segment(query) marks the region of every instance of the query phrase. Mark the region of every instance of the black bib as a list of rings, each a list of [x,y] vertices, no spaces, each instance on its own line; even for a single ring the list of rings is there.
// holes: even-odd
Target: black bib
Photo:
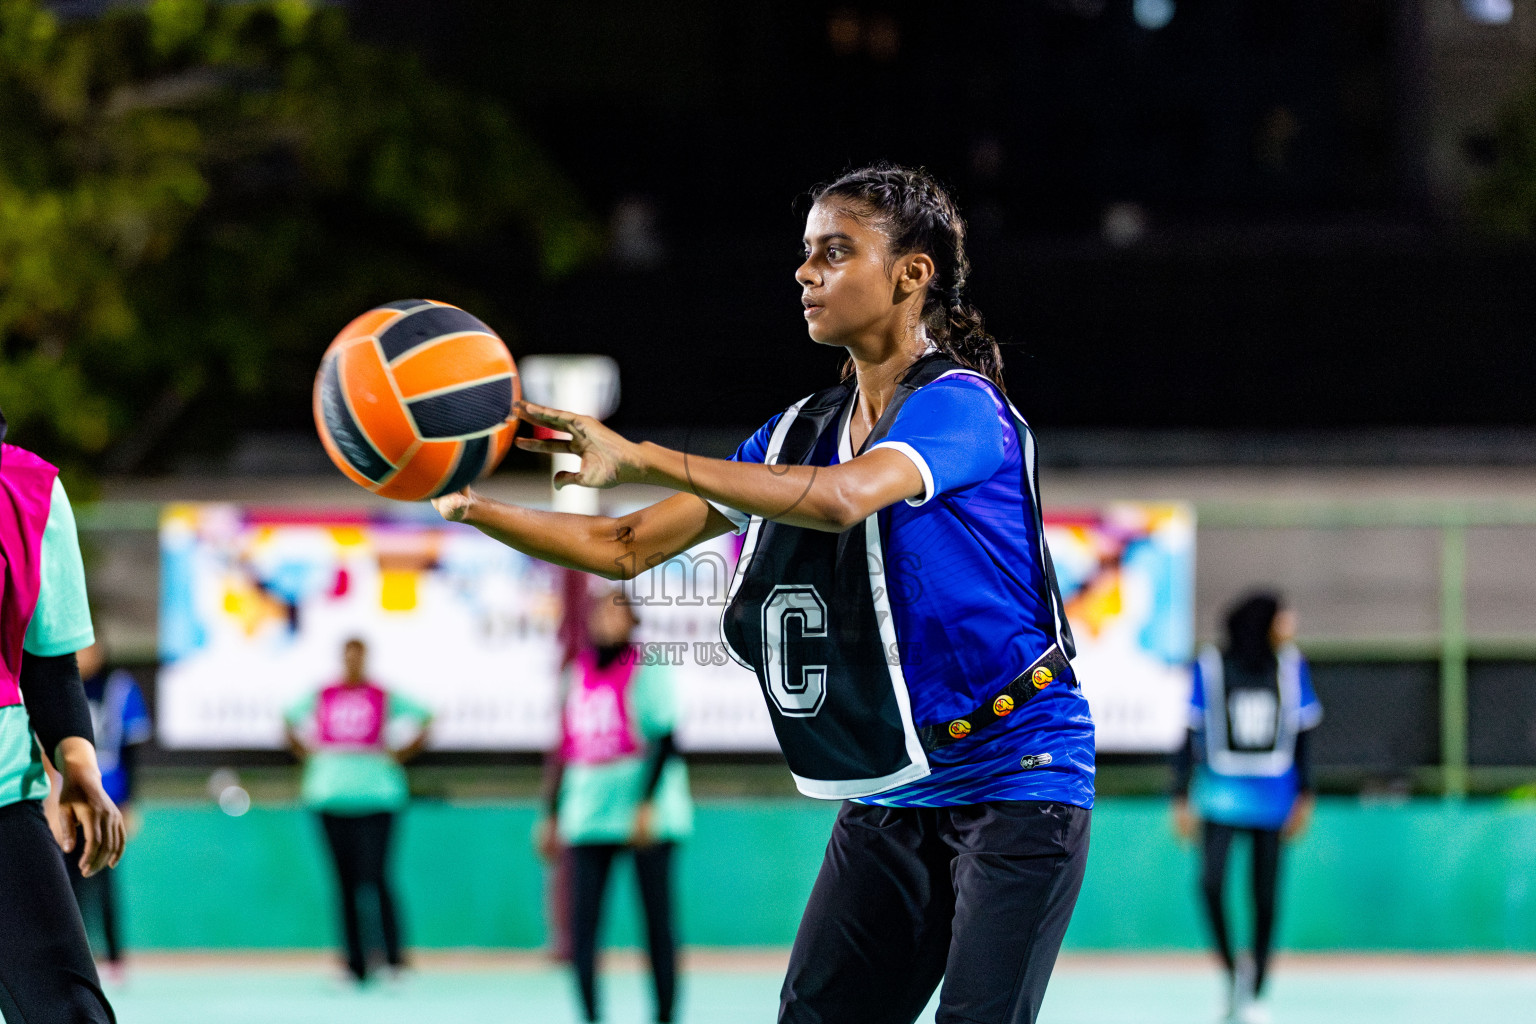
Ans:
[[[913,723],[889,596],[878,512],[840,534],[806,529],[752,517],[722,623],[722,635],[738,661],[754,670],[765,696],[778,740],[801,791],[815,797],[841,799],[875,794],[926,776],[930,772],[922,741]],[[786,411],[773,432],[765,461],[769,464],[826,466],[833,462],[856,386],[849,381],[816,393]],[[860,450],[869,450],[888,433],[902,405],[917,389],[960,366],[946,358],[931,354],[913,366]],[[1061,645],[1070,657],[1072,649],[1047,552],[1044,558]],[[1038,524],[1038,495],[1031,496]],[[1034,486],[1031,466],[1025,486]]]
[[[1204,714],[1206,757],[1212,769],[1223,775],[1269,777],[1282,775],[1293,767],[1296,735],[1303,726],[1301,707],[1300,654],[1289,645],[1278,652],[1275,667],[1256,672],[1245,668],[1212,646],[1201,650],[1199,659],[1205,704]]]

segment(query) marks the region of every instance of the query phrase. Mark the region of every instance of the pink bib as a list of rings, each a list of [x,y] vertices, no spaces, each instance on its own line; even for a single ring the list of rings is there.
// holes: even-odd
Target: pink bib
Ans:
[[[632,652],[627,652],[605,668],[599,668],[592,653],[585,651],[577,656],[573,669],[575,677],[567,697],[563,721],[564,736],[562,751],[566,763],[594,765],[637,754],[640,749],[639,737],[629,715],[627,696],[637,668],[637,661]]]
[[[319,694],[316,712],[319,742],[322,747],[379,748],[383,744],[387,696],[383,689],[371,683],[348,685],[337,683],[323,689]]]
[[[0,708],[22,703],[18,682],[23,654],[23,642],[40,595],[42,542],[51,506],[52,488],[58,472],[52,465],[26,450],[6,444],[0,446],[0,561],[4,562],[0,577]]]

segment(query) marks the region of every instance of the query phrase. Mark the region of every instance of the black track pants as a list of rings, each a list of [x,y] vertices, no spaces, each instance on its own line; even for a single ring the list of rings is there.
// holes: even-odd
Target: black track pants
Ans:
[[[7,1024],[111,1024],[116,1018],[102,991],[81,918],[59,850],[51,834],[38,801],[26,800],[0,807],[0,1012]]]
[[[1241,828],[1206,822],[1203,826],[1203,850],[1201,880],[1201,893],[1217,951],[1229,974],[1234,971],[1234,959],[1225,910],[1225,881],[1230,850],[1234,837],[1240,834],[1249,836],[1252,843],[1252,864],[1251,887],[1254,909],[1254,939],[1255,993],[1262,993],[1270,960],[1276,908],[1281,839],[1278,830]]]
[[[114,878],[116,873],[110,869],[101,871],[87,878],[82,875],[78,865],[78,853],[65,856],[66,869],[83,919],[90,920],[93,915],[99,915],[106,962],[114,964],[120,963],[122,955]]]
[[[623,850],[632,850],[646,922],[648,949],[653,976],[657,1021],[672,1021],[676,986],[676,942],[672,926],[671,863],[674,844],[670,843],[659,843],[641,848],[622,847],[614,844],[582,844],[570,846],[572,914],[572,954],[586,1021],[598,1020],[596,985],[596,942],[604,894],[614,858]]]
[[[1084,877],[1091,819],[1089,810],[1057,803],[998,802],[936,809],[885,808],[846,803],[839,815],[794,944],[782,994],[779,1020],[785,1024],[912,1024],[943,979],[936,1024],[1034,1024]]]
[[[359,982],[366,979],[368,971],[366,946],[362,934],[359,910],[359,897],[370,888],[376,895],[386,962],[394,967],[402,963],[401,942],[394,900],[387,876],[389,846],[394,818],[392,812],[355,816],[321,813],[321,818],[337,874],[343,930],[349,970]]]

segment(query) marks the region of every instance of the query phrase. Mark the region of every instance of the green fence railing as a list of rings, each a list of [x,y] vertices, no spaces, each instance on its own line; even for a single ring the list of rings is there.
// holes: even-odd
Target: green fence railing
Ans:
[[[1536,633],[1471,635],[1467,623],[1467,531],[1480,527],[1536,527],[1536,502],[1503,499],[1455,501],[1375,500],[1355,501],[1239,502],[1197,502],[1198,525],[1203,528],[1252,529],[1347,529],[1397,527],[1432,529],[1439,531],[1439,630],[1435,634],[1361,637],[1309,637],[1299,642],[1309,656],[1361,661],[1421,658],[1438,660],[1440,674],[1440,788],[1446,797],[1463,798],[1470,788],[1468,662],[1473,657],[1536,659]]]
[[[1310,658],[1343,661],[1437,660],[1439,671],[1441,764],[1436,769],[1435,787],[1450,798],[1466,796],[1470,782],[1468,664],[1471,658],[1536,659],[1536,633],[1471,634],[1467,625],[1467,531],[1482,527],[1536,527],[1536,502],[1503,499],[1454,501],[1400,499],[1253,501],[1195,501],[1198,529],[1333,530],[1398,527],[1439,531],[1439,629],[1432,633],[1353,636],[1303,636],[1299,643]],[[81,531],[88,534],[157,530],[162,505],[149,501],[106,501],[81,505],[76,512]],[[1502,776],[1496,768],[1488,776]]]

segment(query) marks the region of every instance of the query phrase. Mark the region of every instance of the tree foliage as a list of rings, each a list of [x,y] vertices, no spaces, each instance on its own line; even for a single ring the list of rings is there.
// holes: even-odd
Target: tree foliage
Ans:
[[[343,11],[298,0],[243,3],[158,0],[88,20],[60,22],[36,0],[0,0],[0,401],[16,439],[80,471],[127,471],[159,465],[178,450],[209,446],[273,403],[303,404],[320,351],[347,319],[381,300],[422,295],[466,304],[505,333],[517,299],[494,294],[487,265],[517,269],[524,289],[574,270],[597,251],[599,234],[573,190],[505,108],[442,84],[412,56],[359,42],[350,35]]]

